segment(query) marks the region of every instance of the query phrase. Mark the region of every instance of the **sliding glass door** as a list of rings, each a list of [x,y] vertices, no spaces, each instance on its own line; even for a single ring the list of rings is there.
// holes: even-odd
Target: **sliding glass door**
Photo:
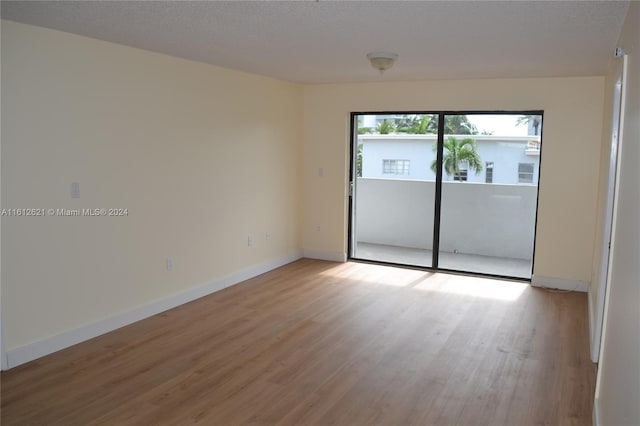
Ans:
[[[350,258],[510,277],[530,278],[532,270],[541,144],[542,113],[443,113],[353,114]]]
[[[351,257],[361,259],[428,267],[432,267],[434,221],[435,173],[431,166],[431,160],[436,147],[438,116],[433,114],[382,114],[378,115],[356,115],[354,125],[354,159],[355,168],[352,183],[352,210]]]
[[[443,167],[439,255],[439,268],[444,269],[526,278],[531,278],[533,257],[540,151],[541,115],[477,114],[445,115],[445,123],[452,123],[444,130],[443,151]]]

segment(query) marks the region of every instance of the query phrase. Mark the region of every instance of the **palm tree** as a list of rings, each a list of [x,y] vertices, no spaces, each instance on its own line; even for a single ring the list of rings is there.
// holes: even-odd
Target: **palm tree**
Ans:
[[[445,116],[444,121],[445,126],[444,132],[445,134],[468,135],[478,134],[479,132],[476,126],[468,120],[467,115],[450,114]],[[429,131],[436,134],[438,130],[438,120],[432,120],[428,125]]]
[[[419,134],[425,134],[431,132],[430,128],[432,127],[431,123],[432,115],[408,115],[398,119],[395,119],[394,124],[395,124],[396,132],[400,133]],[[436,123],[437,126],[437,120]]]
[[[368,134],[372,133],[372,129],[369,127],[364,127],[362,117],[359,116],[357,119],[357,133],[360,134]]]
[[[525,115],[517,118],[516,121],[516,125],[529,124],[533,127],[534,131],[534,135],[539,136],[539,127],[542,120],[542,116],[538,115]]]
[[[432,117],[429,115],[424,115],[411,126],[409,133],[420,134],[424,134],[428,133],[429,126]]]
[[[462,164],[466,164],[469,170],[473,170],[478,175],[482,170],[482,162],[477,150],[477,144],[475,140],[471,138],[466,138],[459,140],[454,137],[449,137],[444,143],[444,147],[446,151],[443,158],[443,169],[447,175],[454,176],[454,180],[461,181],[462,177],[460,166]],[[437,160],[433,160],[431,164],[431,168],[436,174],[437,166]]]
[[[378,133],[381,134],[387,134],[392,133],[395,131],[395,127],[393,123],[390,121],[386,119],[385,119],[380,123],[378,124],[377,129]]]

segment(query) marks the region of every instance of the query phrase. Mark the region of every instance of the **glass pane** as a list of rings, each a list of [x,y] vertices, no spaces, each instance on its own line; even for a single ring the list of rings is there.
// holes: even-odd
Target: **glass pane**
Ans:
[[[433,224],[435,189],[435,173],[432,167],[435,156],[435,146],[437,139],[437,115],[407,114],[372,115],[357,115],[355,142],[355,170],[352,221],[352,251],[351,256],[355,258],[427,267],[432,265]]]
[[[439,267],[445,269],[527,278],[531,278],[541,140],[542,116],[493,114],[489,115],[471,114],[445,116]]]

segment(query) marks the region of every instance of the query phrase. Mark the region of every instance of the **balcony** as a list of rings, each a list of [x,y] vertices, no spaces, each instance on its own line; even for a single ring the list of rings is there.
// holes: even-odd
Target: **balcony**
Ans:
[[[535,156],[539,156],[540,154],[540,141],[534,140],[530,140],[529,142],[528,140],[525,149],[525,153],[526,155]]]
[[[514,185],[471,183],[443,182],[439,267],[445,269],[527,278],[531,278],[537,187],[529,185]],[[433,181],[402,180],[358,178],[356,186],[354,257],[358,258],[419,266],[431,266],[432,255],[435,185]]]

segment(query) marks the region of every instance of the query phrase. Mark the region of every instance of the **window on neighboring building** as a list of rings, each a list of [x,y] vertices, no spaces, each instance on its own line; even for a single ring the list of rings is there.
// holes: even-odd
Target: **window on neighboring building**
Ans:
[[[466,169],[460,169],[460,173],[456,175],[454,175],[454,181],[467,181],[468,174],[468,170]]]
[[[486,171],[485,180],[486,183],[493,183],[493,174],[494,162],[486,162],[485,167]]]
[[[534,165],[533,163],[518,163],[518,183],[533,183]]]
[[[468,162],[462,160],[459,164],[459,173],[453,175],[453,180],[456,181],[467,181],[468,173]]]
[[[409,175],[410,160],[385,159],[383,162],[383,174],[408,175]]]

